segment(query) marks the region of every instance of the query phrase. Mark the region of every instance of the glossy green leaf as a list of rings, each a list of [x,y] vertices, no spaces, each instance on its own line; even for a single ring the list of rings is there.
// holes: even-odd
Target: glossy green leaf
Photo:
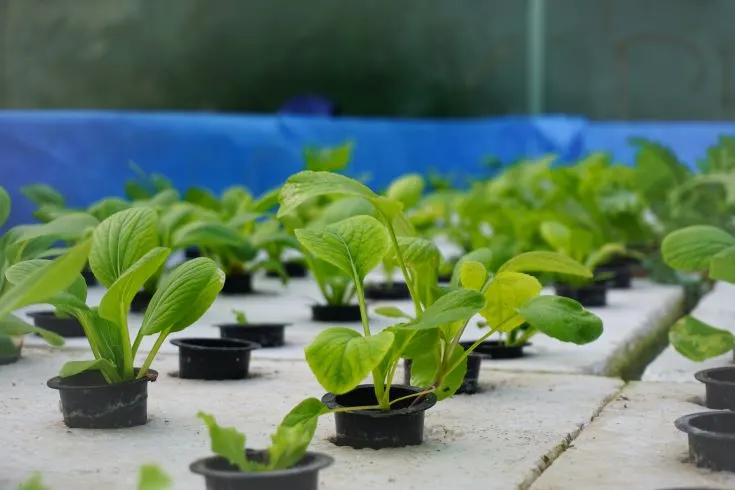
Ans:
[[[481,290],[487,280],[488,275],[485,267],[480,262],[470,261],[465,261],[460,265],[459,269],[460,285],[464,288],[478,291]]]
[[[481,263],[489,272],[491,268],[494,258],[494,252],[489,248],[479,248],[464,255],[457,261],[452,270],[452,277],[450,283],[453,286],[459,286],[460,282],[460,269],[462,264],[466,262],[472,261]]]
[[[153,209],[146,207],[138,207],[121,211],[113,215],[101,223],[94,231],[92,248],[89,258],[90,266],[95,276],[101,284],[108,288],[130,267],[158,244],[157,217],[156,213]]]
[[[224,458],[243,472],[251,471],[253,464],[246,459],[245,452],[246,439],[245,435],[233,427],[222,427],[218,425],[215,418],[212,415],[199,411],[196,416],[204,421],[209,433],[211,448],[213,453]]]
[[[378,307],[374,309],[375,313],[384,317],[391,318],[405,318],[410,320],[414,318],[410,315],[404,312],[400,308],[393,306],[384,306],[382,307]]]
[[[499,272],[493,279],[484,294],[486,300],[485,305],[480,313],[487,322],[490,327],[506,333],[523,323],[523,318],[517,313],[519,308],[523,307],[530,300],[540,294],[543,285],[534,277],[520,272]]]
[[[319,221],[323,224],[329,224],[341,221],[345,219],[360,215],[366,215],[373,216],[375,213],[375,208],[367,199],[360,197],[345,197],[336,200],[325,207],[322,211]]]
[[[546,272],[578,276],[588,278],[592,278],[592,272],[584,266],[566,255],[554,252],[542,251],[533,251],[520,254],[507,261],[499,270],[499,272]]]
[[[268,450],[269,454],[268,470],[276,470],[290,468],[302,460],[313,437],[318,423],[318,416],[330,412],[317,398],[310,398],[301,402],[288,413],[279,426],[275,434],[271,435],[272,443]]]
[[[447,293],[442,296],[426,309],[418,319],[404,327],[421,329],[432,328],[437,328],[443,325],[466,320],[480,311],[485,305],[485,298],[480,292],[467,289],[458,289]]]
[[[133,205],[131,203],[122,199],[113,197],[103,199],[94,203],[88,207],[87,212],[95,217],[97,220],[102,221],[108,218],[114,214],[123,210],[128,209]]]
[[[721,251],[711,258],[709,270],[709,278],[716,280],[720,280],[735,284],[735,246],[733,246]]]
[[[65,207],[65,200],[62,194],[48,185],[44,184],[34,184],[26,186],[20,188],[21,193],[34,203],[40,206],[45,205],[49,205],[61,208]]]
[[[0,228],[4,225],[8,218],[11,210],[11,200],[9,195],[5,189],[0,185]]]
[[[368,337],[364,337],[359,333],[346,327],[333,327],[321,332],[305,350],[306,359],[311,369],[318,381],[327,391],[337,394],[343,394],[355,388],[373,370],[377,367],[390,350],[394,339],[393,333],[384,332]]]
[[[182,330],[195,322],[209,309],[224,285],[225,275],[211,259],[201,257],[187,261],[177,267],[167,276],[154,294],[145,313],[141,329],[145,336],[164,331],[175,332]]]
[[[421,356],[416,356],[411,359],[411,385],[422,388],[427,388],[433,384],[437,378],[439,371],[441,355],[439,351],[430,351]]]
[[[296,231],[296,236],[303,247],[318,258],[335,266],[352,277],[356,283],[362,282],[366,275],[378,265],[390,248],[390,239],[384,226],[376,219],[369,216],[357,216],[327,226],[319,230],[300,229]]]
[[[679,353],[691,360],[699,362],[731,352],[735,346],[735,336],[729,331],[713,327],[691,316],[686,316],[674,324],[669,332],[669,341]]]
[[[441,255],[437,246],[430,240],[418,237],[402,236],[397,239],[403,259],[409,267],[416,268],[427,263],[437,268],[441,259]]]
[[[59,373],[59,377],[69,377],[88,371],[101,371],[109,373],[113,373],[113,376],[116,376],[117,369],[116,366],[106,359],[93,359],[95,360],[81,361],[70,361],[64,364]]]
[[[242,245],[245,241],[245,238],[232,228],[220,223],[195,221],[181,226],[172,233],[171,242],[174,248],[181,249],[192,246],[197,246],[203,248],[210,248],[214,249],[231,246],[237,247]]]
[[[47,237],[57,240],[73,240],[83,237],[85,232],[92,229],[98,225],[98,220],[90,214],[76,212],[63,215],[48,223],[31,225],[25,225],[14,228],[14,233],[13,238],[15,243],[26,242],[36,238]]]
[[[662,243],[661,249],[664,260],[669,266],[682,271],[697,271],[706,270],[712,257],[728,248],[735,246],[735,239],[728,232],[712,226],[696,225],[675,231],[666,236]]]
[[[173,482],[170,477],[157,466],[151,464],[141,465],[139,475],[138,486],[138,490],[167,490],[173,487]]]
[[[53,261],[46,259],[32,259],[15,264],[11,266],[5,271],[5,275],[10,284],[15,285],[21,283],[27,277],[33,273],[49,265]],[[83,303],[86,302],[87,292],[87,286],[85,280],[79,273],[67,288],[66,292]]]
[[[530,300],[517,310],[527,323],[549,336],[565,342],[569,342],[582,345],[596,340],[603,332],[602,320],[592,313],[586,310],[576,301],[566,298],[554,296],[539,296]]]
[[[7,336],[20,336],[34,333],[40,335],[48,344],[58,347],[64,345],[65,341],[63,337],[53,332],[29,324],[12,314],[8,314],[4,318],[0,319],[0,335]]]
[[[405,209],[409,209],[417,205],[423,192],[425,186],[425,182],[422,176],[418,174],[406,174],[393,181],[389,186],[386,192],[386,196],[394,200],[402,203]]]

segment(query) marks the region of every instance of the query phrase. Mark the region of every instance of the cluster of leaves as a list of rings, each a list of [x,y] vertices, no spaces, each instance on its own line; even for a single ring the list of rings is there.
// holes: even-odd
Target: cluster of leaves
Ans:
[[[140,466],[137,489],[140,490],[167,490],[172,488],[173,483],[170,477],[157,466],[150,464]],[[25,482],[18,487],[17,490],[50,490],[43,483],[41,474],[37,473],[32,476]]]

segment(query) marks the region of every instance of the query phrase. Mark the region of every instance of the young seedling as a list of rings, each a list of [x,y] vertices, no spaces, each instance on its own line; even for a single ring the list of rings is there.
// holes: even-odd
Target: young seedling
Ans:
[[[231,311],[235,317],[235,319],[236,323],[240,325],[244,325],[248,324],[248,320],[246,315],[244,311],[235,309],[232,309]]]
[[[137,490],[169,490],[173,484],[171,478],[156,465],[147,464],[140,466]],[[17,490],[51,490],[46,486],[42,483],[42,474],[36,473],[25,482],[20,485]]]

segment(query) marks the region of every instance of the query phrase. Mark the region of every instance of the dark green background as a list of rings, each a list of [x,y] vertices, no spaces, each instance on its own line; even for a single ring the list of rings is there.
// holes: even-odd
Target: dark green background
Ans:
[[[116,108],[273,111],[287,98],[306,92],[320,92],[338,100],[347,114],[414,116],[466,116],[523,113],[527,110],[526,0],[0,0],[0,108]],[[597,119],[727,119],[735,115],[735,2],[730,0],[547,0],[547,68],[545,111],[581,114]]]

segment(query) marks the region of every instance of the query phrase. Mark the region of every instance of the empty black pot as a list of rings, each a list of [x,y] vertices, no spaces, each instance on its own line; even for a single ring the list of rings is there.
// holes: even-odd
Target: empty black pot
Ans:
[[[136,293],[132,300],[130,308],[131,312],[139,313],[143,313],[147,308],[154,294],[147,291],[141,291]]]
[[[336,432],[335,444],[339,446],[349,446],[356,449],[367,448],[378,449],[422,444],[423,440],[425,411],[434,406],[437,400],[432,393],[413,405],[415,398],[410,398],[392,405],[389,411],[373,410],[361,410],[350,412],[335,412]],[[373,385],[361,385],[344,395],[326,394],[322,397],[322,401],[329,409],[376,405],[377,401]],[[393,400],[422,391],[420,388],[403,385],[392,385],[390,389],[390,399]]]
[[[478,391],[479,378],[482,356],[473,353],[468,356],[467,365],[467,369],[462,383],[456,392],[456,394],[474,394]],[[412,361],[409,359],[404,359],[404,384],[411,386],[411,371]]]
[[[512,359],[519,358],[524,356],[523,348],[532,344],[528,343],[524,343],[510,346],[505,345],[505,341],[490,340],[481,342],[473,351],[472,354],[491,359]],[[458,343],[466,350],[474,344],[474,341],[465,341]]]
[[[630,289],[632,286],[632,266],[628,263],[619,263],[615,264],[608,264],[600,266],[595,269],[595,276],[600,275],[610,275],[604,281],[609,288],[618,289]]]
[[[307,275],[307,269],[306,265],[302,262],[298,261],[289,261],[283,263],[286,274],[289,278],[305,278]],[[266,272],[266,276],[271,278],[280,277],[277,273],[270,270]]]
[[[270,348],[283,346],[285,342],[285,328],[291,324],[263,323],[248,323],[246,324],[225,324],[217,325],[220,329],[220,334],[221,338],[230,339],[246,340],[258,344],[263,348]]]
[[[735,412],[727,411],[715,411],[691,414],[681,417],[675,421],[675,426],[680,430],[688,434],[690,460],[700,467],[705,467],[717,471],[735,471]]]
[[[307,452],[300,462],[290,468],[283,470],[244,473],[221,456],[214,456],[198,460],[190,465],[190,470],[194,473],[205,476],[206,490],[318,490],[318,471],[331,465],[335,461],[326,454]],[[265,462],[268,456],[268,452],[264,450],[256,450],[246,449],[247,460],[259,462]]]
[[[85,337],[85,333],[83,328],[79,321],[74,317],[69,316],[57,317],[54,311],[39,311],[37,312],[29,312],[27,315],[32,318],[35,326],[40,327],[55,333],[63,337],[69,338],[78,337]]]
[[[398,300],[411,299],[409,289],[406,283],[401,281],[400,281],[390,283],[386,282],[370,283],[365,286],[365,298],[373,300]]]
[[[559,283],[555,284],[555,295],[565,297],[575,300],[585,307],[602,307],[607,305],[607,284],[604,282],[597,282],[578,287]]]
[[[248,273],[244,273],[242,274],[232,274],[226,275],[225,283],[221,291],[222,294],[230,295],[245,294],[253,293],[252,282],[252,276]]]
[[[59,390],[64,423],[71,428],[122,428],[143,425],[147,422],[147,383],[156,380],[158,372],[149,369],[143,378],[108,385],[99,371],[87,371],[67,378],[55,377],[47,381],[48,388]],[[139,369],[135,369],[136,376]]]
[[[260,347],[258,344],[242,340],[217,338],[185,338],[171,340],[172,344],[179,347],[179,377],[186,379],[223,380],[243,379],[247,377],[251,355],[251,351]]]
[[[723,367],[702,370],[695,374],[695,378],[706,385],[706,408],[717,409],[735,410],[735,367],[731,366]]]
[[[359,305],[312,305],[312,317],[313,321],[322,322],[361,322],[361,315]]]

